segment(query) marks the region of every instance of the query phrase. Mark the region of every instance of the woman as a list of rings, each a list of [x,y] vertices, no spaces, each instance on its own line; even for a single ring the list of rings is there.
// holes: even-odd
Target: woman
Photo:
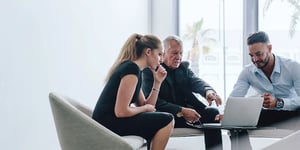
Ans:
[[[148,142],[150,149],[157,150],[164,150],[173,129],[174,122],[173,117],[170,113],[155,112],[155,104],[157,100],[159,90],[162,82],[166,76],[166,71],[160,64],[163,52],[162,50],[161,41],[156,37],[152,35],[146,35],[132,34],[126,42],[123,47],[116,62],[114,63],[107,76],[106,80],[107,82],[100,96],[93,113],[93,118],[98,122],[119,135],[123,136],[126,135],[136,135],[145,138]],[[145,98],[141,88],[141,70],[148,67],[153,71],[154,81],[152,91],[147,99]]]

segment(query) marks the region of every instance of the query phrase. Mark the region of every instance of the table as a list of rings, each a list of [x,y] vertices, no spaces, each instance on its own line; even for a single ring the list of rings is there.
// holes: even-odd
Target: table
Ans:
[[[258,127],[250,126],[244,126],[246,127],[240,126],[232,126],[210,125],[196,124],[198,125],[192,124],[187,122],[187,124],[193,127],[195,127],[201,129],[222,129],[229,130],[231,134],[231,149],[234,150],[239,150],[243,149],[242,145],[240,145],[240,133],[242,133],[250,129],[255,129]]]

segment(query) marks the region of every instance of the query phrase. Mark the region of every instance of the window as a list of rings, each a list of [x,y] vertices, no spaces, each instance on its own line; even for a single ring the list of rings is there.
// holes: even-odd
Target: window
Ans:
[[[211,85],[218,93],[224,101],[228,97],[239,74],[243,66],[243,54],[242,50],[243,38],[242,30],[243,16],[243,1],[229,0],[199,1],[200,0],[185,0],[179,2],[179,35],[183,38],[184,59],[190,62],[192,70]]]
[[[299,1],[281,1],[263,0],[259,0],[259,29],[265,31],[269,36],[271,44],[272,42],[273,47],[272,51],[276,54],[285,57],[293,59],[299,62],[300,58],[300,54],[299,50],[300,46],[299,40],[300,41],[299,25],[300,11],[299,5],[300,5]]]

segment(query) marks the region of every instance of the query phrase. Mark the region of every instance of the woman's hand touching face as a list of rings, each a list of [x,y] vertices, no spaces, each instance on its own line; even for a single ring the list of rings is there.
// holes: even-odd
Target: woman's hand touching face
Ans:
[[[167,72],[163,66],[159,65],[156,69],[151,69],[154,77],[155,81],[160,82],[160,83],[166,78]]]

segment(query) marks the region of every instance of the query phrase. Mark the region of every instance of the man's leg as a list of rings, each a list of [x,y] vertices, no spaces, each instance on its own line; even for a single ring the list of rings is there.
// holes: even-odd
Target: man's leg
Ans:
[[[198,130],[203,130],[204,132],[204,134],[205,146],[207,150],[222,150],[222,142],[221,131],[219,130],[206,130],[200,129]],[[186,120],[182,118],[175,118],[175,128],[190,128],[199,129],[198,128],[191,126],[190,126],[186,124]]]
[[[201,115],[201,117],[200,121],[203,123],[217,123],[220,121],[215,121],[215,117],[219,114],[219,112],[216,108],[208,107],[191,94],[190,97],[186,98],[188,99],[188,103]],[[207,129],[205,130],[204,131],[205,139],[205,143],[206,149],[222,149],[222,137],[221,130],[219,129]]]
[[[224,149],[222,147],[222,139],[221,130],[219,129],[204,129],[205,145],[206,149],[209,150],[220,150]]]
[[[222,137],[221,130],[219,129],[204,129],[205,141],[206,150],[207,149],[218,150],[222,150]],[[199,111],[199,112],[201,116],[201,122],[206,123],[216,123],[219,122],[215,120],[216,115],[220,114],[219,113],[219,111],[217,109],[209,107],[208,107],[203,110],[204,111]]]
[[[258,127],[271,126],[275,126],[284,129],[293,129],[295,125],[299,122],[299,112],[295,111],[274,110],[263,109],[262,109],[258,123]]]

